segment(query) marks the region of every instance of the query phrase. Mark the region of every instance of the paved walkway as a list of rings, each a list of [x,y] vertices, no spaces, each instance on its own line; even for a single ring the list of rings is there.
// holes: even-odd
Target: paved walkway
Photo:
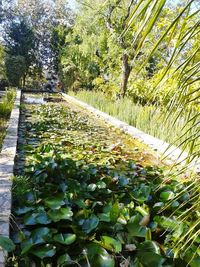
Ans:
[[[9,236],[9,220],[11,209],[11,187],[12,185],[11,178],[13,175],[14,162],[16,151],[17,140],[18,134],[19,109],[21,95],[21,91],[17,91],[17,94],[13,110],[11,114],[6,137],[5,137],[1,153],[0,154],[0,235]],[[0,249],[0,267],[4,267],[4,259],[6,255],[4,251]]]

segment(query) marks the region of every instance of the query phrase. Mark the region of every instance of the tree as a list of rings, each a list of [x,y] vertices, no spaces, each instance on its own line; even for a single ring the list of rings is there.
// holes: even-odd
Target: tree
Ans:
[[[1,44],[0,47],[0,79],[4,79],[5,77],[5,66],[4,68],[5,54],[4,48]]]
[[[23,69],[22,67],[23,73],[22,72],[20,76],[23,80],[22,85],[25,86],[25,83],[26,77],[29,71],[30,66],[34,64],[36,60],[36,56],[37,40],[34,34],[32,29],[28,26],[26,22],[22,20],[23,21],[16,22],[12,22],[7,29],[6,35],[4,39],[5,41],[6,52],[8,56],[7,63],[6,65],[9,69],[7,69],[7,73],[9,73],[9,78],[12,84],[16,79],[11,77],[12,73],[10,71],[10,67],[9,64],[13,65],[12,64],[12,59],[13,61],[14,66],[15,65],[17,61],[23,61]]]
[[[54,28],[61,27],[69,27],[73,22],[73,12],[69,8],[67,2],[64,0],[44,1],[46,0],[37,1],[39,0],[19,0],[15,10],[16,15],[19,19],[21,17],[25,19],[31,27],[33,31],[39,42],[38,45],[38,59],[44,67],[45,65],[51,68],[54,63],[54,57],[55,55],[53,50],[52,52],[51,39],[54,37],[51,35],[55,34]]]
[[[15,86],[19,86],[22,84],[21,81],[23,78],[26,71],[26,64],[25,59],[24,57],[19,55],[17,56],[12,55],[8,55],[6,58],[5,67],[6,65],[6,74],[9,81],[10,85]]]
[[[148,35],[148,39],[138,53],[139,38],[141,38],[140,32],[137,32],[137,25],[133,24],[130,26],[132,31],[128,31],[124,34],[126,25],[128,24],[128,16],[137,5],[137,1],[125,0],[104,1],[98,0],[93,1],[89,0],[85,0],[80,2],[79,10],[73,30],[72,39],[78,36],[81,41],[80,43],[72,46],[73,39],[69,49],[72,50],[73,55],[75,50],[79,55],[77,55],[75,64],[79,69],[79,73],[84,72],[85,78],[89,72],[88,68],[89,64],[98,66],[97,76],[89,75],[90,79],[88,82],[93,85],[96,83],[95,79],[98,75],[99,77],[105,85],[106,90],[113,90],[114,94],[120,94],[123,98],[130,90],[127,92],[129,80],[141,77],[141,74],[137,75],[136,74],[140,66],[147,56],[149,50],[157,35],[161,34],[174,16],[170,12],[169,8],[165,8],[165,12],[162,16],[158,16],[160,20],[164,17],[163,22],[164,26],[160,23],[161,26],[157,28]],[[145,75],[149,78],[152,78],[157,69],[157,63],[162,61],[162,52],[153,55],[149,61],[149,67],[147,66],[143,76]],[[152,15],[155,17],[162,6],[157,5],[154,0]],[[150,18],[150,13],[148,8],[146,12],[147,17]],[[135,37],[138,41],[134,45],[132,44]],[[145,25],[141,25],[138,29],[142,30]],[[68,52],[65,56],[70,56]],[[136,23],[140,23],[138,19]]]

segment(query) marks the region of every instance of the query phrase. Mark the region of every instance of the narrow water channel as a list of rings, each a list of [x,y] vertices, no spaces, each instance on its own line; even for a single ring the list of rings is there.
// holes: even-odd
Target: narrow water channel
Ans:
[[[94,117],[86,111],[70,104],[63,100],[60,95],[35,95],[25,94],[21,110],[18,145],[15,169],[15,176],[13,180],[13,196],[11,224],[12,238],[16,245],[16,249],[13,255],[8,258],[7,266],[34,266],[38,267],[74,266],[108,267],[121,266],[132,257],[133,261],[137,260],[142,262],[136,252],[136,245],[145,242],[146,237],[151,231],[149,227],[150,219],[149,209],[152,204],[152,191],[162,179],[162,172],[155,166],[158,161],[144,145]],[[124,244],[132,244],[128,248]]]

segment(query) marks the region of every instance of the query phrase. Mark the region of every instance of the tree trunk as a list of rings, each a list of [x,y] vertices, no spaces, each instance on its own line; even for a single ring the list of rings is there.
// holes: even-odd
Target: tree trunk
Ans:
[[[129,59],[127,54],[125,52],[122,57],[122,76],[121,87],[121,91],[120,95],[123,99],[124,98],[126,93],[127,89],[128,80],[130,75],[131,70],[131,66],[129,64],[128,59]]]
[[[23,89],[25,87],[26,79],[26,75],[27,74],[23,75],[22,85]]]

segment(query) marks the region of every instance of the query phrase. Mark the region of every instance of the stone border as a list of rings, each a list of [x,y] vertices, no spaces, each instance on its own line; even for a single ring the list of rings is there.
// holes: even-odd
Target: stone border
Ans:
[[[68,101],[70,101],[88,110],[108,123],[118,128],[124,132],[135,138],[157,151],[160,155],[162,159],[166,160],[170,160],[170,163],[185,165],[187,157],[188,157],[188,153],[184,152],[180,149],[174,146],[170,145],[170,144],[143,132],[132,126],[128,125],[128,124],[105,113],[75,98],[64,93],[62,93],[62,96]],[[193,161],[189,164],[189,168],[193,170],[193,171],[200,172],[200,159]]]
[[[11,189],[12,183],[11,178],[13,175],[14,162],[16,153],[17,142],[18,136],[18,124],[19,122],[20,108],[21,90],[17,90],[16,98],[15,101],[8,125],[6,136],[4,140],[2,149],[0,155],[0,235],[3,235],[9,237],[9,219],[11,211]],[[5,258],[7,254],[6,252],[0,249],[0,267],[3,267],[5,262]]]

